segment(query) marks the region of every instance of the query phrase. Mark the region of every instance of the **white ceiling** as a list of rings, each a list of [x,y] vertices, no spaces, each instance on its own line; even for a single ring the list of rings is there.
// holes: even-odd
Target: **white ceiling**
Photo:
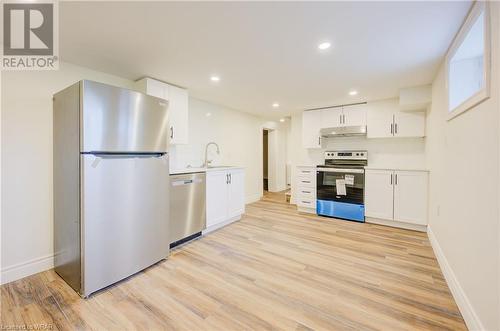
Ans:
[[[60,2],[60,54],[62,60],[135,80],[145,76],[149,76],[187,88],[193,96],[238,110],[277,117],[302,109],[355,101],[371,100],[398,96],[398,88],[431,83],[447,49],[469,10],[470,2],[188,2],[106,2]],[[333,47],[321,53],[316,46],[323,40],[331,41]],[[221,81],[215,84],[209,79],[212,74],[220,75]],[[347,95],[350,89],[357,89],[360,93],[353,98]],[[273,111],[272,102],[280,102],[280,111]]]

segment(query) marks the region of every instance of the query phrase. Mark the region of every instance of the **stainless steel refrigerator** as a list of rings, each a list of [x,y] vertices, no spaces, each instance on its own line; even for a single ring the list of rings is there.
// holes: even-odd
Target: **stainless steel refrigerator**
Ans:
[[[168,110],[167,101],[130,90],[123,89],[91,81],[83,80],[55,94],[53,100],[54,223],[55,271],[74,289],[83,297],[87,297],[92,293],[123,279],[167,257],[169,253],[169,166],[167,150]]]

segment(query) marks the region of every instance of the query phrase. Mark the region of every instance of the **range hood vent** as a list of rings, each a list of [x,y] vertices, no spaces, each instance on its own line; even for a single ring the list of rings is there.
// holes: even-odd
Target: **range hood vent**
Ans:
[[[342,127],[324,128],[320,130],[320,133],[322,137],[333,137],[356,136],[366,136],[367,131],[367,127],[365,126],[349,126],[345,127]]]

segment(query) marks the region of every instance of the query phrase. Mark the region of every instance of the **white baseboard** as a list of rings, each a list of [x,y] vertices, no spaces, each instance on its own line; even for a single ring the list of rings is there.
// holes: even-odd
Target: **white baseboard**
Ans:
[[[202,231],[203,236],[204,235],[217,230],[230,224],[241,219],[241,215],[240,215],[238,216],[237,216],[225,221],[211,226]]]
[[[246,196],[245,199],[245,204],[248,204],[259,201],[261,199],[262,195],[263,194],[253,194],[255,195]]]
[[[376,224],[393,227],[398,228],[402,228],[404,229],[425,232],[427,231],[427,226],[425,225],[421,225],[402,222],[398,221],[381,219],[369,217],[365,217],[365,222],[368,223]]]
[[[469,330],[474,331],[485,330],[485,329],[469,300],[465,292],[462,288],[446,258],[429,224],[427,229],[427,233],[432,247],[449,288]]]
[[[0,284],[5,284],[28,276],[44,271],[54,268],[54,254],[43,256],[32,260],[7,267],[1,270]]]
[[[305,213],[314,214],[316,214],[317,213],[315,208],[309,208],[305,207],[297,206],[297,211]]]

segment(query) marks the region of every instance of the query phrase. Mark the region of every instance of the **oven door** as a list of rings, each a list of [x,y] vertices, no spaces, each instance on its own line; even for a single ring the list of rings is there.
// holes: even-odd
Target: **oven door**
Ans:
[[[348,168],[317,168],[317,200],[332,201],[361,205],[364,205],[364,169]],[[342,188],[337,189],[337,180],[345,180],[345,195]]]

